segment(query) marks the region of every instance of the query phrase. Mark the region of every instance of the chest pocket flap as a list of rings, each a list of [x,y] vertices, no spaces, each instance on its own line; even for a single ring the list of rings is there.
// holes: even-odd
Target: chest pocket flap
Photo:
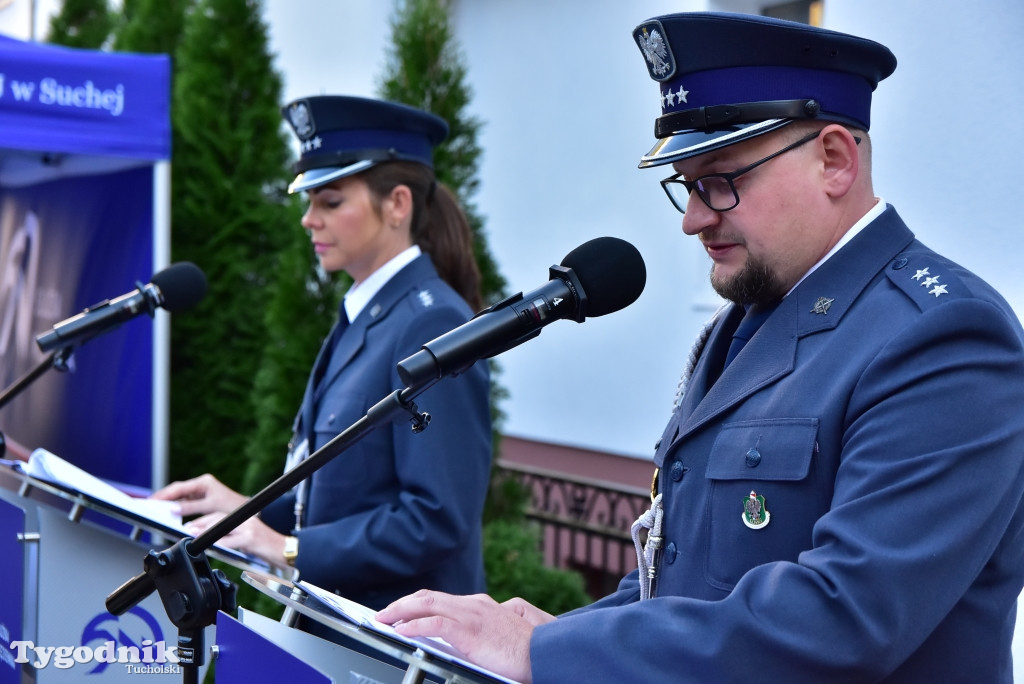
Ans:
[[[817,418],[788,418],[730,423],[723,426],[713,446],[705,477],[714,480],[748,480],[799,481],[807,477],[814,449],[818,426]]]
[[[708,583],[720,589],[731,590],[743,575],[755,566],[779,560],[796,561],[799,553],[811,547],[812,527],[827,505],[813,475],[818,423],[817,418],[784,418],[729,423],[722,427],[709,456],[706,475],[710,484],[706,515],[707,533],[705,571]],[[754,532],[741,521],[745,501],[752,490],[764,496],[773,522]]]

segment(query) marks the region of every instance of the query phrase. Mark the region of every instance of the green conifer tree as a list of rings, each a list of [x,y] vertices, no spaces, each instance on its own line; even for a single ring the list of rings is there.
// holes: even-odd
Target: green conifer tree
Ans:
[[[447,0],[397,0],[391,23],[392,38],[378,92],[382,98],[418,107],[442,117],[449,125],[449,137],[433,152],[437,178],[454,192],[465,212],[473,235],[475,256],[480,273],[483,300],[489,305],[505,297],[506,283],[491,254],[485,238],[484,221],[473,200],[479,186],[477,170],[482,151],[477,141],[482,122],[465,112],[472,95],[466,82],[467,69],[458,50],[450,23]],[[499,448],[502,414],[500,404],[508,393],[499,383],[500,364],[491,360],[491,408],[495,454]],[[489,499],[486,517],[490,517],[493,506]]]
[[[171,478],[190,477],[207,470],[238,488],[246,468],[245,446],[256,422],[253,391],[267,336],[264,318],[273,280],[288,245],[299,235],[297,207],[283,194],[289,153],[280,118],[281,80],[273,68],[259,2],[249,0],[196,0],[194,9],[186,15],[181,42],[177,49],[172,111],[174,146],[172,166],[172,260],[191,260],[205,271],[209,284],[208,294],[197,309],[172,321]]]
[[[260,348],[252,367],[257,369],[242,402],[252,421],[236,434],[240,448],[232,449],[235,463],[244,452],[245,467],[222,463],[219,453],[194,454],[189,458],[181,448],[173,450],[172,475],[184,478],[204,469],[223,474],[230,484],[252,494],[280,474],[293,416],[301,400],[305,377],[319,344],[333,320],[341,292],[348,283],[343,277],[333,279],[318,271],[308,239],[299,225],[299,200],[282,192],[289,175],[286,161],[277,168],[265,163],[262,177],[253,177],[253,187],[267,190],[260,199],[285,212],[273,240],[256,250],[262,263],[276,259],[260,279],[263,305],[249,312],[250,320],[265,326],[251,349]],[[161,52],[177,56],[187,16],[199,3],[195,0],[123,0],[113,43],[116,49],[137,52]],[[199,78],[188,73],[197,68],[207,70],[210,62],[220,59],[198,39],[191,38],[182,59],[175,59],[175,83],[181,78],[186,84],[174,90],[175,179],[183,177],[182,167],[194,165],[197,154],[188,144],[179,144],[205,127],[192,125],[211,111],[204,107],[199,115],[185,115],[182,110],[194,110],[187,84]],[[182,366],[196,354],[205,354],[216,346],[211,336],[203,352],[191,344],[191,330],[199,321],[172,320],[172,333],[176,342],[174,369],[192,377]],[[201,413],[205,399],[195,402],[197,387],[190,380],[174,382],[172,432],[191,429],[177,408],[184,406]],[[188,211],[175,211],[174,257],[185,259],[203,242],[192,229],[177,229],[177,222],[193,219]],[[206,188],[204,182],[173,183],[171,205],[202,206]],[[262,145],[279,151],[281,160],[290,159],[288,135],[278,140],[269,135],[264,124]],[[272,84],[263,90],[259,106],[266,112],[277,111],[280,87]],[[230,159],[221,158],[219,164],[207,168],[219,175],[232,166]],[[266,50],[248,53],[246,59],[263,59],[264,65],[257,72],[269,67]],[[260,3],[250,2],[246,10],[254,19],[263,15]],[[216,306],[188,316],[218,316],[222,307]],[[199,443],[175,434],[171,442],[177,445]],[[235,297],[234,290],[220,292],[220,304]],[[232,329],[234,322],[216,322],[217,330]],[[230,385],[238,388],[234,401],[245,391],[236,378]],[[217,89],[213,78],[201,81],[205,87]],[[264,244],[265,236],[257,231],[254,244]],[[226,82],[227,87],[243,87],[240,80]],[[237,293],[251,303],[252,292]],[[222,125],[230,130],[235,127],[230,119]],[[219,72],[230,79],[229,68]],[[198,35],[210,35],[208,26]],[[203,383],[197,371],[192,378]],[[246,291],[254,287],[249,279]],[[196,178],[190,170],[186,177]]]
[[[51,18],[48,37],[49,42],[71,47],[93,49],[97,49],[103,46],[107,40],[113,27],[115,14],[109,8],[108,0],[64,0],[59,12]]]
[[[115,17],[115,23],[113,48],[118,51],[146,53],[158,53],[174,55],[180,42],[187,10],[194,4],[194,0],[123,0],[120,14]]]
[[[449,138],[434,151],[434,162],[438,178],[455,192],[466,213],[473,231],[475,254],[482,278],[482,292],[484,301],[489,304],[503,298],[506,284],[489,250],[484,232],[484,222],[472,200],[479,187],[477,171],[481,150],[476,138],[482,123],[465,111],[472,94],[466,82],[467,70],[454,42],[446,0],[399,0],[391,22],[392,45],[378,91],[382,98],[415,106],[431,112],[446,120],[450,127]]]

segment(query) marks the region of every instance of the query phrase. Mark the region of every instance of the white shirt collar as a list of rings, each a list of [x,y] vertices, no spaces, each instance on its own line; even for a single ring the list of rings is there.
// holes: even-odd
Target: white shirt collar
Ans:
[[[397,255],[380,267],[362,282],[351,287],[345,295],[343,304],[349,322],[354,321],[359,314],[369,302],[394,275],[411,262],[421,255],[421,248],[417,245],[413,245]]]
[[[851,240],[868,225],[884,212],[886,207],[886,203],[883,198],[878,197],[876,202],[872,208],[846,232],[827,254],[813,266],[804,275],[791,289],[786,296],[788,296],[806,278],[829,259]]]

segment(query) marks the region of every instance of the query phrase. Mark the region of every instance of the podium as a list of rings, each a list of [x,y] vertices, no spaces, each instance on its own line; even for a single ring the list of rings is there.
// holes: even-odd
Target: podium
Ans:
[[[409,684],[428,681],[449,684],[490,684],[509,680],[480,671],[419,647],[414,643],[392,639],[340,617],[328,606],[287,580],[255,571],[242,572],[244,581],[284,605],[287,612],[298,613],[329,628],[335,640],[329,641],[239,608],[239,620],[220,612],[217,622],[218,657],[215,670],[218,684],[247,684],[254,681],[294,681],[348,684]],[[253,669],[254,653],[258,653],[258,671]]]
[[[160,673],[171,677],[181,669],[167,650],[177,645],[178,630],[169,620],[158,595],[154,593],[122,616],[112,616],[105,608],[105,598],[115,586],[140,572],[148,549],[164,547],[183,536],[181,532],[62,485],[34,478],[9,467],[0,466],[0,684],[44,683],[54,681],[84,681],[87,675],[101,675],[103,682],[139,682],[140,675]],[[263,568],[239,553],[213,548],[208,555],[245,570]],[[214,643],[214,627],[208,628],[206,643]],[[36,654],[34,647],[50,650]]]
[[[180,531],[62,484],[36,478],[0,464],[0,684],[44,684],[57,681],[84,681],[93,674],[105,681],[139,683],[139,676],[158,674],[180,680],[182,671],[173,652],[179,634],[155,591],[119,617],[106,611],[106,598],[116,585],[138,574],[148,550],[167,547],[184,536]],[[218,684],[248,684],[254,681],[292,681],[352,684],[410,684],[427,681],[451,684],[488,684],[510,681],[414,643],[388,637],[339,616],[330,606],[288,581],[263,571],[270,569],[241,554],[214,546],[206,554],[242,570],[243,580],[287,608],[281,623],[240,607],[237,618],[219,612],[216,625],[205,629],[205,644],[214,646],[199,672],[201,682],[210,661],[214,662]],[[328,628],[331,642],[285,624],[298,613]]]

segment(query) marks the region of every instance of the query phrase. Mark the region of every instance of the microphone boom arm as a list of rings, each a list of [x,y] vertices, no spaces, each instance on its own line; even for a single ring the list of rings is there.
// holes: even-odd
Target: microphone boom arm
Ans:
[[[53,368],[58,371],[67,371],[69,367],[68,361],[73,351],[73,347],[64,347],[48,354],[46,358],[0,393],[0,409],[43,374],[46,370]]]
[[[184,537],[163,552],[149,551],[143,561],[144,571],[127,581],[106,597],[105,606],[111,614],[121,616],[153,592],[158,591],[167,616],[178,629],[178,653],[185,684],[198,684],[198,667],[204,663],[205,627],[214,624],[218,610],[234,611],[235,605],[235,587],[221,570],[212,568],[204,552],[243,522],[250,518],[374,429],[393,420],[405,412],[410,413],[413,432],[421,432],[430,421],[429,414],[419,412],[412,400],[435,383],[429,383],[416,391],[409,388],[397,390],[370,408],[363,417],[197,537]]]
[[[184,545],[189,556],[196,556],[204,552],[240,524],[261,511],[268,505],[374,429],[392,420],[406,412],[412,415],[413,431],[421,432],[429,421],[429,414],[419,412],[412,400],[435,383],[431,383],[416,391],[408,389],[397,390],[369,409],[366,414],[337,436],[195,538],[185,537],[174,545]],[[122,615],[144,599],[157,588],[157,579],[153,575],[159,575],[160,568],[150,569],[147,564],[147,570],[132,578],[108,595],[105,606],[112,615]]]

